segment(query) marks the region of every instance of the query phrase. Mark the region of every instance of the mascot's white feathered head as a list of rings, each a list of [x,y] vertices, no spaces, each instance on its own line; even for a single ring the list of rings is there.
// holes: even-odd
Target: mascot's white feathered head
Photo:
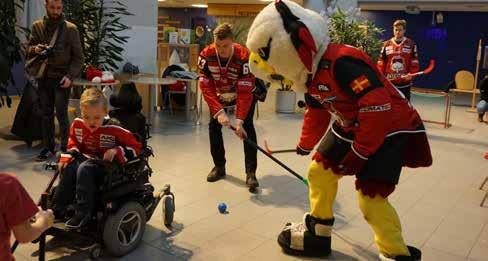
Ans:
[[[306,89],[306,83],[308,74],[313,74],[328,44],[328,32],[327,23],[323,17],[315,12],[304,8],[294,2],[286,0],[277,0],[264,8],[256,17],[249,31],[246,45],[251,52],[249,63],[251,72],[257,77],[265,81],[272,82],[283,77],[293,82],[293,88],[302,90]]]

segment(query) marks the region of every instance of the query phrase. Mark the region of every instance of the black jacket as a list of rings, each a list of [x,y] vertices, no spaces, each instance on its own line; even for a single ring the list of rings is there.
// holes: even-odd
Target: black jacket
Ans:
[[[480,96],[481,100],[483,100],[488,102],[488,75],[486,75],[482,81],[481,81],[479,86],[480,92]]]

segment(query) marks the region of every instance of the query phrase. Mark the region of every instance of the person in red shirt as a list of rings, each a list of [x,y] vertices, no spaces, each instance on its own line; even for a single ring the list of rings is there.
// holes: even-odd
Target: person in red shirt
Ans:
[[[33,201],[15,175],[4,173],[0,173],[0,260],[5,261],[11,261],[15,260],[11,252],[10,240],[12,231],[16,239],[21,243],[27,243],[37,238],[52,225],[54,217],[51,210],[40,210]],[[35,222],[30,221],[35,217]]]
[[[412,82],[412,76],[410,75],[419,71],[418,49],[414,41],[404,36],[406,31],[406,20],[398,20],[394,22],[393,27],[394,37],[384,42],[384,44],[379,58],[377,62],[377,67],[383,75],[393,83],[404,95],[410,101],[410,89]]]
[[[222,126],[229,128],[231,124],[225,108],[236,104],[236,119],[235,123],[236,133],[241,139],[248,138],[253,141],[257,141],[253,120],[255,105],[256,101],[253,94],[255,87],[255,77],[250,73],[248,64],[249,52],[245,47],[233,42],[232,25],[225,23],[218,26],[214,31],[214,43],[206,47],[200,54],[199,59],[200,77],[199,82],[204,98],[208,105],[211,115],[209,126],[209,133],[211,152],[215,166],[207,177],[207,182],[214,182],[226,176],[225,166],[226,162],[224,145],[221,130]],[[259,185],[255,174],[257,167],[257,149],[244,142],[246,177],[246,184],[252,192]]]
[[[69,139],[67,147],[67,152],[61,155],[58,165],[58,169],[63,172],[60,182],[55,192],[53,208],[56,218],[63,218],[66,205],[76,197],[77,203],[75,215],[65,223],[68,228],[76,229],[86,225],[91,218],[95,207],[95,200],[97,189],[97,176],[105,174],[111,161],[122,164],[136,158],[141,149],[142,145],[131,132],[119,126],[110,124],[105,118],[108,111],[107,100],[101,91],[95,88],[91,88],[84,91],[80,99],[80,104],[82,119],[78,118],[74,120],[70,129]],[[107,164],[99,160],[103,159]]]

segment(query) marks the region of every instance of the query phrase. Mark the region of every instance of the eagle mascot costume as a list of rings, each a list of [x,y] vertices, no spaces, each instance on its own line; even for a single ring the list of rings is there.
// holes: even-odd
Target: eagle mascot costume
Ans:
[[[249,62],[251,72],[258,78],[270,82],[277,78],[291,81],[296,90],[305,92],[306,110],[300,139],[297,146],[297,154],[307,155],[319,144],[308,170],[310,212],[305,214],[302,223],[287,223],[278,237],[278,243],[287,254],[307,256],[325,256],[331,253],[331,233],[334,222],[333,203],[336,197],[339,179],[345,176],[354,176],[360,210],[374,232],[375,240],[382,260],[420,260],[422,252],[414,247],[406,245],[402,236],[400,219],[388,199],[398,183],[402,167],[426,167],[432,165],[432,157],[424,126],[418,113],[399,91],[379,72],[370,57],[361,50],[348,45],[329,43],[327,22],[322,16],[291,1],[277,0],[264,8],[256,17],[249,31],[247,45],[251,52]]]

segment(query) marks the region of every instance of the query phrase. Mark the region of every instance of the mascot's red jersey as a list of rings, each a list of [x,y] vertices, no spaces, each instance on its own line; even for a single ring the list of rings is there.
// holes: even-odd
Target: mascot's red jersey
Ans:
[[[400,77],[409,73],[415,73],[419,71],[419,67],[418,52],[416,44],[410,39],[405,37],[399,44],[393,38],[389,40],[385,41],[379,58],[377,64],[378,69],[394,84],[397,86],[404,86],[410,84],[411,80]]]
[[[68,152],[75,151],[87,155],[87,156],[101,159],[106,151],[113,148],[118,149],[114,159],[118,163],[123,163],[135,159],[139,153],[142,146],[131,132],[119,126],[115,125],[105,124],[101,126],[96,130],[92,132],[86,127],[82,119],[76,118],[71,125],[67,149],[68,153],[61,154],[60,162],[70,162],[72,159],[72,155]]]
[[[243,120],[246,118],[253,101],[253,91],[255,87],[255,77],[250,73],[248,64],[249,56],[249,51],[243,46],[234,43],[232,56],[226,60],[222,59],[218,56],[215,44],[208,45],[200,54],[198,63],[200,70],[200,85],[204,98],[208,105],[212,116],[215,117],[224,107],[236,104],[236,118]]]
[[[379,72],[366,54],[351,46],[336,44],[329,44],[315,75],[307,84],[308,90],[306,97],[307,105],[299,147],[304,150],[311,151],[323,136],[329,125],[331,114],[336,116],[336,127],[340,128],[341,132],[352,134],[353,138],[351,148],[359,157],[366,159],[374,154],[380,147],[386,138],[401,133],[411,133],[416,135],[410,135],[407,151],[404,156],[403,166],[416,167],[431,165],[432,160],[428,143],[420,116],[410,104],[388,80]]]

